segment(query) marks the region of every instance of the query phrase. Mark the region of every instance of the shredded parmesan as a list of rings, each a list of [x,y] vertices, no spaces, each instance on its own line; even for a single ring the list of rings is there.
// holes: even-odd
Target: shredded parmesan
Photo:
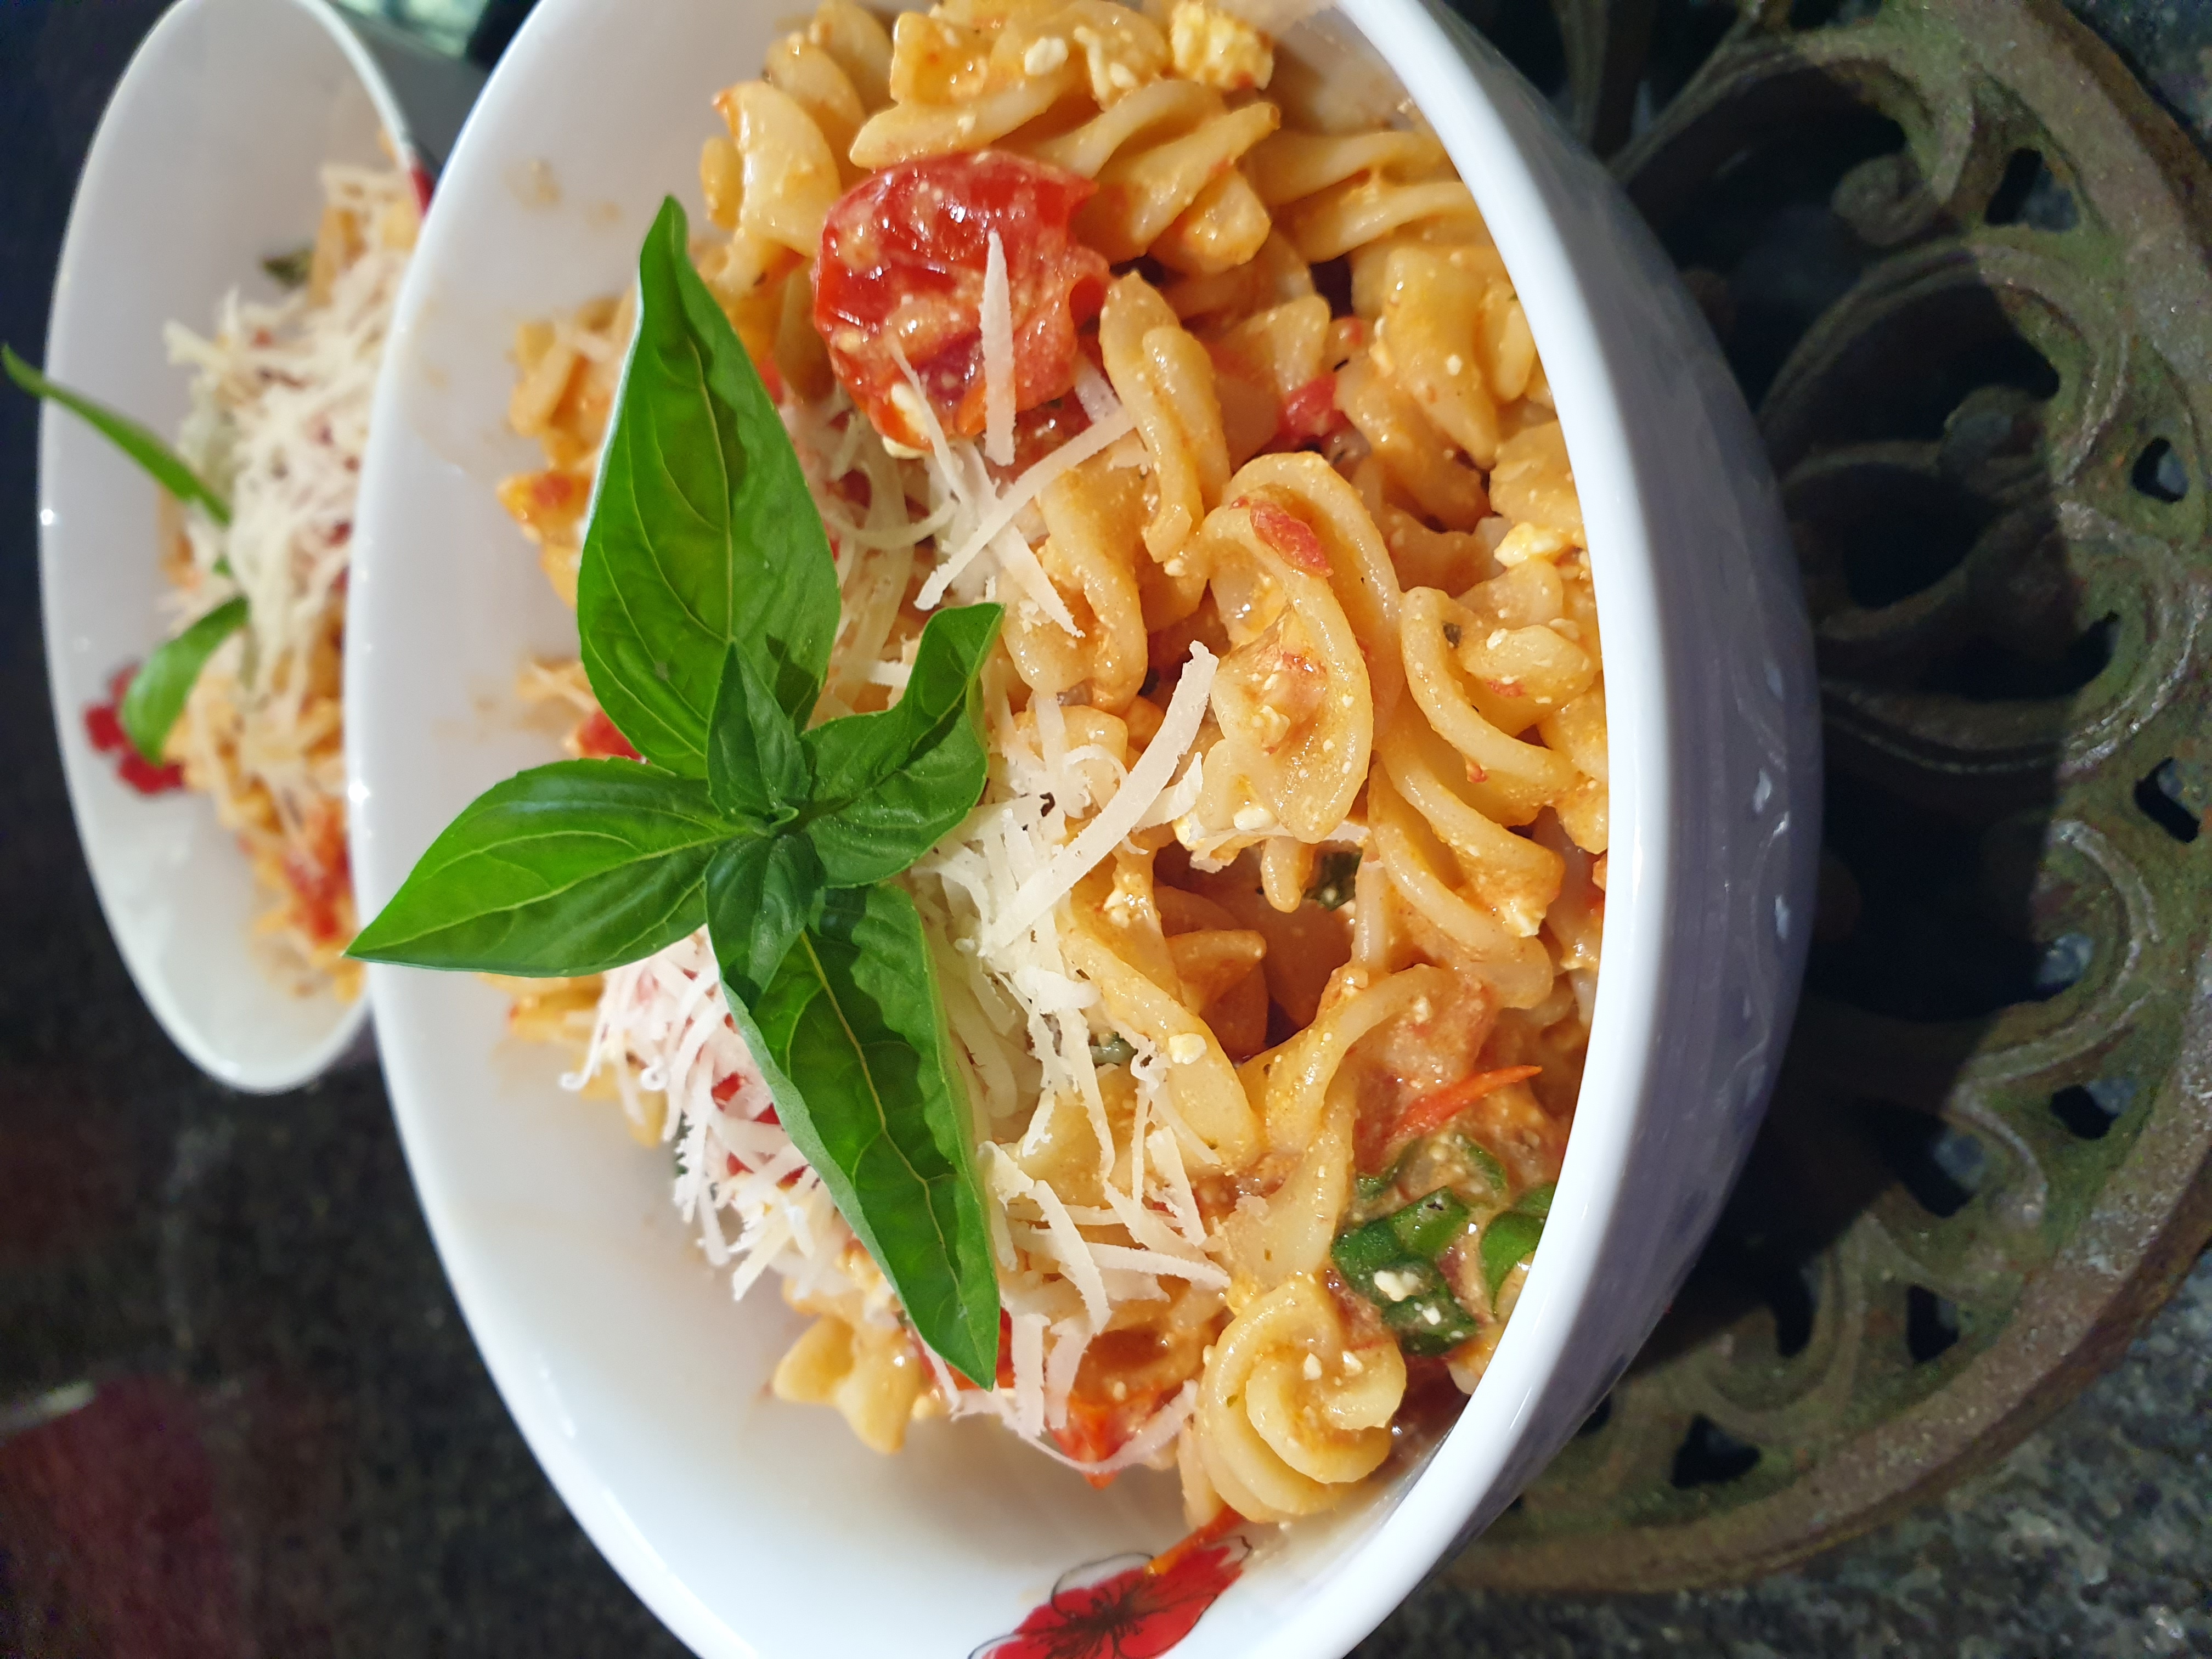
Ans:
[[[1023,507],[1037,499],[1056,478],[1135,429],[1133,416],[1122,408],[1106,416],[1031,466],[979,514],[974,527],[953,553],[932,573],[915,599],[916,608],[925,611],[936,607],[953,581],[1012,524]],[[949,449],[935,457],[949,483],[956,477]]]
[[[1087,356],[1079,354],[1075,362],[1075,392],[1087,418],[1094,422],[1105,421],[1119,411],[1121,406],[1109,382]]]
[[[1074,840],[1059,851],[1046,868],[1020,884],[990,924],[981,947],[988,952],[1033,925],[1136,827],[1166,787],[1197,737],[1206,713],[1218,659],[1201,644],[1195,641],[1158,731],[1116,793]]]
[[[1203,755],[1193,754],[1179,781],[1160,794],[1134,828],[1139,830],[1172,823],[1194,811],[1204,789]]]
[[[986,454],[994,464],[1004,467],[1014,462],[1015,371],[1010,287],[1005,248],[1000,234],[994,228],[988,234],[987,261],[981,300],[981,355],[984,376]]]
[[[1047,1321],[1043,1314],[1023,1313],[1012,1316],[1011,1360],[1014,1376],[1014,1427],[1018,1432],[1033,1440],[1042,1436],[1045,1427],[1046,1407],[1044,1391],[1043,1340]]]
[[[1085,1462],[1057,1447],[1091,1345],[1128,1304],[1220,1294],[1229,1278],[1212,1258],[1186,1168],[1210,1158],[1176,1115],[1166,1084],[1168,1056],[1137,1042],[1135,1122],[1112,1115],[1092,1048],[1103,1015],[1099,990],[1073,971],[1060,948],[1060,900],[1133,831],[1188,814],[1205,786],[1197,744],[1218,664],[1194,645],[1157,731],[1135,762],[1078,732],[1055,701],[1035,698],[1018,722],[1002,683],[981,682],[994,762],[984,802],[906,878],[937,963],[952,1054],[973,1108],[991,1248],[1009,1326],[1000,1387],[964,1387],[924,1347],[946,1414],[992,1416],[1054,1459],[1097,1478],[1166,1457],[1196,1405],[1193,1385],[1161,1404],[1108,1459]],[[1009,481],[1016,404],[1006,250],[993,236],[983,291],[984,443],[949,437],[908,365],[899,404],[926,447],[914,453],[880,440],[842,393],[784,412],[834,544],[842,606],[818,719],[872,706],[907,683],[915,651],[907,596],[935,550],[912,608],[992,597],[1074,630],[1073,617],[1038,559],[1039,499],[1057,477],[1127,440],[1135,423],[1096,368],[1079,359],[1075,388],[1091,426]],[[658,1124],[680,1155],[674,1199],[739,1296],[773,1268],[794,1302],[861,1296],[868,1318],[900,1319],[896,1299],[771,1112],[761,1073],[731,1023],[703,933],[605,978],[589,1051],[569,1087],[609,1072],[632,1115]],[[1060,1113],[1085,1120],[1098,1158],[1080,1195],[1032,1173]],[[866,479],[866,495],[840,484],[853,473]]]
[[[633,1118],[649,1122],[658,1095],[661,1140],[675,1147],[678,1167],[672,1194],[679,1211],[697,1230],[710,1263],[732,1268],[732,1295],[742,1297],[771,1266],[801,1293],[819,1295],[851,1288],[877,1313],[888,1316],[890,1289],[869,1263],[819,1180],[772,1114],[769,1087],[728,1015],[715,960],[703,929],[642,962],[606,975],[589,1049],[579,1071],[560,1079],[570,1091],[582,1091],[602,1068],[611,1067]]]

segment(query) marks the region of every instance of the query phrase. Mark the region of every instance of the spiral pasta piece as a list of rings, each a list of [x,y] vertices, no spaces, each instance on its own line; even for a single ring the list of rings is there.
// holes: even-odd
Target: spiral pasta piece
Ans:
[[[1100,191],[1078,217],[1078,228],[1090,244],[1117,262],[1150,252],[1174,269],[1194,273],[1219,273],[1253,258],[1273,228],[1266,207],[1236,164],[1279,125],[1276,106],[1261,100],[1231,110],[1217,92],[1186,81],[1156,81],[1114,103],[1082,125],[1029,146],[1038,158],[1097,180]]]
[[[1370,699],[1377,725],[1388,720],[1394,712],[1403,684],[1399,617],[1401,593],[1392,556],[1354,487],[1316,454],[1302,452],[1259,456],[1239,469],[1224,492],[1229,500],[1262,496],[1285,507],[1312,531],[1328,568],[1328,582],[1361,646],[1369,674]]]
[[[1498,402],[1486,380],[1480,355],[1473,349],[1482,331],[1486,285],[1479,275],[1444,250],[1411,244],[1391,250],[1385,267],[1383,302],[1371,352],[1376,365],[1407,392],[1433,422],[1480,468],[1494,465],[1500,435]]]
[[[1480,223],[1470,191],[1455,175],[1441,145],[1425,133],[1388,131],[1342,137],[1297,132],[1279,133],[1253,157],[1249,170],[1256,192],[1279,216],[1301,255],[1313,264],[1334,258],[1409,227],[1433,222],[1452,224]]]
[[[809,109],[789,94],[766,82],[747,82],[725,90],[716,100],[740,158],[743,183],[735,228],[757,242],[777,245],[810,258],[818,247],[828,212],[843,190],[838,158]]]
[[[838,166],[842,185],[849,185],[864,174],[848,159],[852,142],[867,114],[860,93],[836,57],[802,32],[781,38],[768,52],[763,77],[767,83],[787,94],[811,119]]]
[[[1062,595],[1075,626],[1072,631],[1034,607],[1018,607],[1007,621],[1007,646],[1031,691],[1056,697],[1080,687],[1091,706],[1118,714],[1135,697],[1148,669],[1148,641],[1134,556],[1139,552],[1145,514],[1141,478],[1133,471],[1093,461],[1054,481],[1041,500],[1048,538],[1037,553],[1047,576]]]
[[[1209,763],[1218,775],[1246,782],[1257,805],[1234,808],[1231,828],[1253,835],[1280,825],[1304,841],[1322,841],[1345,819],[1366,776],[1373,736],[1375,698],[1365,659],[1333,582],[1335,568],[1311,520],[1310,501],[1272,483],[1257,482],[1208,517],[1200,545],[1233,648],[1222,660],[1213,684],[1213,710],[1224,735]],[[1353,581],[1362,604],[1379,612],[1387,599]],[[1306,469],[1296,468],[1288,476],[1306,479]]]
[[[1157,628],[1190,614],[1205,584],[1202,568],[1177,561],[1208,511],[1218,502],[1230,471],[1211,361],[1159,295],[1141,276],[1131,272],[1110,287],[1100,316],[1099,343],[1105,371],[1115,392],[1133,415],[1151,465],[1158,505],[1142,538],[1169,584],[1164,602],[1147,607],[1147,626]]]
[[[1432,728],[1462,755],[1477,801],[1487,814],[1504,824],[1525,824],[1573,782],[1576,771],[1568,758],[1540,745],[1525,743],[1498,728],[1478,707],[1463,671],[1451,654],[1454,634],[1465,642],[1469,623],[1455,620],[1454,602],[1434,589],[1414,589],[1405,594],[1401,615],[1404,658],[1409,692]]]
[[[1080,68],[1062,48],[1059,55],[1031,53],[1019,29],[977,27],[944,15],[902,12],[894,24],[885,86],[890,104],[872,114],[854,136],[848,155],[853,166],[868,172],[926,157],[971,151],[990,146],[1044,113],[1080,83]]]
[[[1441,741],[1417,713],[1403,717],[1394,740],[1382,744],[1384,770],[1397,794],[1423,817],[1432,831],[1470,873],[1471,896],[1519,938],[1534,937],[1559,890],[1563,872],[1559,858],[1534,839],[1513,834],[1486,814],[1471,800],[1459,756]]]
[[[1488,514],[1491,503],[1480,473],[1454,458],[1449,445],[1416,399],[1379,367],[1371,356],[1363,355],[1346,365],[1337,375],[1337,404],[1396,483],[1421,511],[1449,530],[1471,530]]]
[[[1260,1145],[1259,1124],[1232,1065],[1211,1028],[1188,1006],[1170,957],[1147,975],[1132,959],[1146,939],[1146,930],[1115,918],[1110,909],[1076,904],[1073,926],[1062,940],[1068,964],[1097,988],[1103,1008],[1115,1026],[1143,1041],[1168,1059],[1170,1091],[1178,1115],[1197,1141],[1201,1156],[1218,1165],[1236,1169],[1249,1160]]]
[[[1461,890],[1465,878],[1456,859],[1398,793],[1386,775],[1375,778],[1370,785],[1370,810],[1376,848],[1394,889],[1448,940],[1462,971],[1492,988],[1502,1006],[1511,1008],[1534,1006],[1550,989],[1553,967],[1540,939],[1516,935],[1506,922]]]
[[[1386,1023],[1408,1014],[1425,1001],[1439,1005],[1454,991],[1451,973],[1437,965],[1420,964],[1376,979],[1340,972],[1313,1023],[1279,1050],[1266,1073],[1264,1121],[1270,1146],[1290,1150],[1310,1144],[1316,1134],[1331,1090],[1355,1046]]]
[[[1279,1522],[1329,1508],[1386,1459],[1392,1445],[1389,1425],[1405,1392],[1406,1368],[1394,1342],[1352,1348],[1341,1316],[1313,1273],[1294,1276],[1244,1308],[1218,1339],[1202,1375],[1198,1414],[1200,1453],[1212,1484],[1229,1505],[1250,1519]]]
[[[1528,427],[1501,444],[1490,483],[1499,509],[1518,520],[1553,530],[1576,545],[1585,544],[1586,532],[1562,431],[1556,419]]]

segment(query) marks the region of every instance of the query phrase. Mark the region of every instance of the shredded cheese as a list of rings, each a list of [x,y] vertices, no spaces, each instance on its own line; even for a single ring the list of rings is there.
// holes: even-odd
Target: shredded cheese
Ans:
[[[605,975],[591,1043],[579,1071],[561,1079],[563,1087],[580,1091],[601,1069],[611,1067],[633,1118],[650,1121],[651,1096],[660,1096],[661,1139],[676,1148],[678,1167],[672,1194],[680,1213],[697,1228],[709,1263],[732,1268],[732,1296],[741,1297],[772,1267],[803,1294],[821,1295],[856,1289],[873,1313],[889,1318],[890,1288],[871,1267],[818,1178],[769,1111],[773,1103],[768,1085],[729,1016],[708,936],[702,929],[651,957]]]
[[[1162,1404],[1109,1459],[1085,1462],[1050,1443],[1070,1422],[1071,1401],[1093,1341],[1127,1304],[1225,1291],[1229,1278],[1212,1257],[1187,1170],[1216,1161],[1179,1120],[1167,1085],[1169,1056],[1136,1041],[1134,1124],[1110,1116],[1093,1047],[1103,1015],[1098,989],[1073,973],[1060,947],[1061,899],[1133,831],[1188,815],[1205,787],[1198,744],[1218,664],[1194,645],[1157,732],[1133,764],[1102,744],[1078,740],[1057,702],[1035,699],[1018,723],[1002,684],[982,683],[994,761],[985,801],[906,878],[937,963],[952,1054],[974,1109],[990,1242],[1009,1326],[1002,1387],[960,1387],[939,1356],[923,1350],[949,1416],[992,1415],[1046,1455],[1094,1477],[1165,1457],[1196,1406],[1194,1385]],[[836,550],[842,609],[818,719],[836,717],[907,683],[915,647],[904,602],[933,545],[937,556],[913,600],[924,611],[951,596],[1000,598],[1075,631],[1072,613],[1038,561],[1039,500],[1057,477],[1128,439],[1135,422],[1088,361],[1076,363],[1076,393],[1092,424],[1003,485],[993,471],[1013,461],[1013,343],[1005,249],[993,236],[983,295],[984,443],[949,438],[908,364],[900,405],[925,446],[915,453],[879,439],[842,393],[785,413]],[[590,1048],[570,1087],[609,1070],[634,1115],[663,1115],[663,1134],[680,1152],[674,1199],[739,1296],[773,1268],[793,1298],[860,1292],[869,1318],[901,1317],[891,1293],[772,1114],[759,1070],[731,1024],[703,933],[606,978]],[[1076,1204],[1050,1180],[1028,1173],[1058,1112],[1085,1117],[1097,1150],[1096,1179]],[[854,472],[866,478],[866,497],[839,487]]]
[[[1136,827],[1166,787],[1197,737],[1206,713],[1218,659],[1203,645],[1195,641],[1158,731],[1116,793],[1074,840],[1059,851],[1046,868],[1020,884],[985,933],[982,948],[988,952],[1032,926]]]
[[[349,895],[340,908],[307,896],[321,875],[344,885],[343,717],[332,666],[342,647],[354,514],[372,399],[393,305],[413,245],[418,216],[412,183],[404,172],[331,165],[322,169],[325,228],[313,284],[272,305],[226,295],[207,337],[173,321],[164,329],[169,359],[194,371],[177,450],[191,467],[230,499],[229,525],[185,514],[162,557],[177,586],[166,603],[173,631],[242,594],[249,609],[242,637],[221,647],[198,678],[168,745],[191,787],[210,793],[222,822],[239,835],[259,881],[278,901],[255,931],[280,947],[272,965],[308,994],[333,988],[349,996],[358,969],[338,957],[353,928]]]
[[[1032,465],[977,515],[974,528],[926,581],[915,599],[917,608],[927,611],[939,604],[952,582],[1008,528],[1023,508],[1036,500],[1054,480],[1135,429],[1134,417],[1125,409],[1118,409]],[[935,458],[949,482],[956,478],[949,451]]]
[[[985,397],[985,454],[994,465],[1009,466],[1014,463],[1015,370],[1010,287],[1005,248],[1000,233],[994,228],[988,234],[987,261],[981,300],[981,350]]]

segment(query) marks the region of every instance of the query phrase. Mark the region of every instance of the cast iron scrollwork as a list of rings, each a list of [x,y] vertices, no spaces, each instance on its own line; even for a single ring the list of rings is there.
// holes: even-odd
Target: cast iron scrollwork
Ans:
[[[1705,1261],[1644,1355],[1582,1436],[1455,1570],[1465,1582],[1516,1588],[1655,1589],[1766,1571],[1878,1522],[2005,1450],[2113,1358],[2212,1233],[2212,574],[2204,465],[2212,424],[2212,261],[2189,202],[2212,198],[2205,164],[2096,40],[2051,1],[1558,0],[1556,34],[1521,46],[1560,78],[1560,107],[1601,149],[1684,270],[1759,410],[1798,540],[1819,645],[1829,759],[1823,888],[1807,998],[1766,1134]],[[1508,0],[1490,21],[1527,36],[1532,8]]]

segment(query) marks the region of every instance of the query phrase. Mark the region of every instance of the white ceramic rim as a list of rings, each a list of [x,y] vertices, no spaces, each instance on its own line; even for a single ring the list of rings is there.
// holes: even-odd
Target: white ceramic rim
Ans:
[[[87,852],[86,860],[108,929],[143,999],[172,1042],[206,1075],[241,1092],[273,1095],[291,1091],[322,1075],[362,1041],[373,1005],[366,990],[345,1010],[330,1034],[286,1066],[252,1066],[210,1046],[183,1010],[135,935],[114,924],[122,905],[106,869]],[[134,81],[159,54],[169,33],[184,28],[199,9],[224,0],[178,0],[141,41],[110,98],[76,186],[55,278],[46,340],[60,338],[69,322],[79,261],[88,257],[76,231],[77,208],[107,169],[123,165],[112,149],[102,146],[111,112],[133,91]],[[337,45],[371,102],[404,170],[417,173],[420,165],[402,109],[365,45],[325,0],[288,0],[321,26]],[[89,848],[82,821],[84,793],[90,782],[74,748],[71,728],[81,712],[68,706],[58,654],[52,647],[59,628],[53,584],[41,574],[41,611],[46,640],[49,696],[80,848]],[[46,493],[52,471],[47,452],[58,416],[50,404],[41,413],[39,503],[42,524],[54,507]]]
[[[1429,1573],[1500,1477],[1536,1404],[1547,1392],[1597,1268],[1608,1220],[1623,1198],[1634,1116],[1650,1092],[1661,951],[1671,893],[1668,757],[1676,715],[1667,688],[1650,544],[1614,378],[1599,350],[1591,301],[1511,131],[1423,0],[1334,0],[1437,131],[1474,194],[1518,289],[1556,399],[1581,492],[1606,631],[1613,781],[1606,951],[1577,1117],[1547,1231],[1518,1306],[1477,1393],[1431,1458],[1383,1500],[1384,1519],[1303,1603],[1296,1623],[1274,1633],[1269,1659],[1338,1659],[1358,1644]],[[749,1655],[744,1641],[669,1567],[587,1457],[544,1411],[526,1378],[537,1358],[532,1339],[489,1293],[488,1267],[441,1249],[459,1304],[528,1445],[594,1545],[673,1634],[702,1655]],[[560,6],[545,6],[526,22],[455,144],[448,168],[467,167],[489,111],[530,84],[532,61],[550,39]],[[404,319],[422,306],[441,234],[434,212],[397,307]],[[416,1180],[435,1237],[451,1193],[446,1180]],[[370,966],[371,1000],[386,976],[408,970]],[[363,728],[349,719],[349,750]]]
[[[1319,1586],[1296,1631],[1285,1632],[1277,1650],[1286,1659],[1339,1659],[1365,1638],[1430,1573],[1504,1473],[1521,1429],[1551,1389],[1580,1311],[1596,1279],[1607,1221],[1625,1200],[1635,1118],[1650,1103],[1662,951],[1672,892],[1671,732],[1676,718],[1665,669],[1653,548],[1640,506],[1635,453],[1620,416],[1624,401],[1602,353],[1590,297],[1518,143],[1425,0],[1335,0],[1437,133],[1474,197],[1520,299],[1553,394],[1579,492],[1605,643],[1608,725],[1610,839],[1604,946],[1582,1085],[1558,1189],[1522,1296],[1477,1389],[1427,1465],[1401,1487],[1391,1512],[1358,1555],[1362,1569]]]

